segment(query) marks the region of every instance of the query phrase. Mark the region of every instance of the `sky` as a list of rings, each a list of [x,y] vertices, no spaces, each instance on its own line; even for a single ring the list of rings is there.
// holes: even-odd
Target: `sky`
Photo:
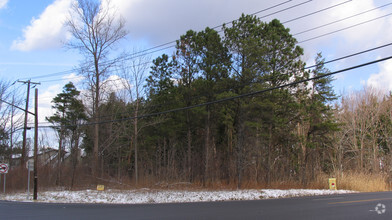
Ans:
[[[308,65],[312,64],[317,53],[321,52],[326,61],[387,44],[392,43],[392,2],[387,0],[272,0],[266,1],[252,0],[112,0],[112,5],[117,15],[124,19],[129,33],[116,49],[130,51],[147,49],[173,41],[190,29],[200,31],[207,27],[214,27],[239,18],[243,14],[254,14],[267,22],[277,17],[288,28],[304,49],[303,59]],[[74,70],[83,58],[79,53],[64,46],[72,38],[63,22],[68,18],[70,8],[74,0],[0,0],[0,80],[14,83],[10,89],[21,91],[24,96],[26,92],[26,85],[15,81],[29,80],[42,83],[37,86],[39,93],[39,112],[40,122],[44,121],[45,116],[53,114],[50,107],[52,98],[60,93],[64,85],[71,80],[82,89],[81,79]],[[361,89],[365,86],[371,86],[386,91],[392,90],[392,59],[362,68],[349,71],[335,75],[334,87],[336,94],[343,94]],[[326,65],[331,71],[335,71],[390,56],[392,46],[374,51]],[[165,53],[172,53],[170,49],[150,54],[152,59]]]

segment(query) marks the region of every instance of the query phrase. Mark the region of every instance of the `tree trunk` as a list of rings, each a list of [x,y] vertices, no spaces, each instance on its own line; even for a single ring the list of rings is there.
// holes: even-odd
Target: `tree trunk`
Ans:
[[[237,128],[237,142],[236,146],[237,154],[237,159],[236,163],[237,167],[237,188],[240,189],[242,184],[243,161],[243,157],[244,137],[244,122],[242,114],[243,114],[241,108],[240,104],[239,103],[238,109]]]
[[[137,100],[136,103],[136,105],[134,117],[134,147],[135,165],[135,184],[138,185],[138,114],[139,100]]]
[[[164,136],[163,141],[163,150],[164,166],[164,175],[166,179],[167,182],[168,180],[168,157],[167,146],[166,139]]]
[[[71,190],[73,187],[75,178],[76,168],[78,160],[79,154],[78,147],[79,149],[79,134],[74,134],[72,139],[73,139],[74,144],[71,143],[71,153],[72,169],[71,186]]]
[[[99,153],[99,120],[100,122],[99,115],[99,106],[100,86],[100,74],[98,64],[98,60],[97,55],[95,52],[94,54],[95,76],[96,81],[95,84],[95,91],[94,110],[93,115],[95,124],[94,127],[94,140],[93,145],[94,143],[93,150],[93,176],[94,176],[98,175],[99,165],[98,167]]]
[[[57,182],[56,180],[57,184],[56,185],[60,186],[61,184],[61,163],[62,155],[62,151],[63,145],[62,147],[63,141],[63,133],[61,130],[59,140],[58,157],[58,159],[57,170],[58,170],[57,175]]]
[[[187,160],[188,168],[187,173],[189,181],[191,182],[193,178],[192,177],[192,138],[190,122],[191,121],[190,118],[189,111],[188,109],[186,113],[187,127]]]
[[[206,184],[210,177],[210,162],[209,164],[210,156],[210,110],[208,104],[207,107],[207,118],[205,128],[205,161],[204,180],[204,184]]]
[[[268,137],[267,154],[267,160],[266,165],[267,163],[266,170],[267,168],[266,177],[266,183],[268,187],[271,183],[272,177],[272,147],[273,142],[272,141],[273,137],[272,130],[272,124],[270,124],[268,130]]]

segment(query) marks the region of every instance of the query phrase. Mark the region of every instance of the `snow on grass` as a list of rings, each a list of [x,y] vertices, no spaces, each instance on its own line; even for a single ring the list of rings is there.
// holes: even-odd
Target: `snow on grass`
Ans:
[[[112,190],[98,191],[94,190],[72,191],[55,191],[39,192],[38,197],[38,202],[59,203],[97,203],[120,204],[135,204],[158,203],[172,203],[195,202],[220,201],[241,200],[254,200],[274,198],[295,197],[300,196],[323,195],[350,193],[354,191],[340,190],[314,190],[300,189],[280,190],[274,189],[252,190],[237,190],[231,191],[227,190],[215,191],[164,190],[158,190],[140,189],[138,190]],[[3,195],[0,199],[11,201],[22,201],[26,202],[31,201],[31,195],[29,200],[26,193],[19,193],[17,194],[11,194]]]

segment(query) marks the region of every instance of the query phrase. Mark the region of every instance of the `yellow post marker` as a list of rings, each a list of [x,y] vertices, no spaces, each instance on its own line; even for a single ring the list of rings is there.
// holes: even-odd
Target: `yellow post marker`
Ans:
[[[100,191],[104,191],[104,185],[97,185],[97,190]]]
[[[336,182],[336,178],[329,178],[328,183],[329,181],[329,189],[332,190],[337,190]]]

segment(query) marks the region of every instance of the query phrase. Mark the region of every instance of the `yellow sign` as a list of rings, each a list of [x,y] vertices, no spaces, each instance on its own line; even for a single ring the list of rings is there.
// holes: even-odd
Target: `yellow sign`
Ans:
[[[329,181],[329,189],[332,190],[337,190],[336,182],[336,178],[329,178],[328,183]]]
[[[104,185],[97,185],[97,190],[100,191],[104,191]]]

